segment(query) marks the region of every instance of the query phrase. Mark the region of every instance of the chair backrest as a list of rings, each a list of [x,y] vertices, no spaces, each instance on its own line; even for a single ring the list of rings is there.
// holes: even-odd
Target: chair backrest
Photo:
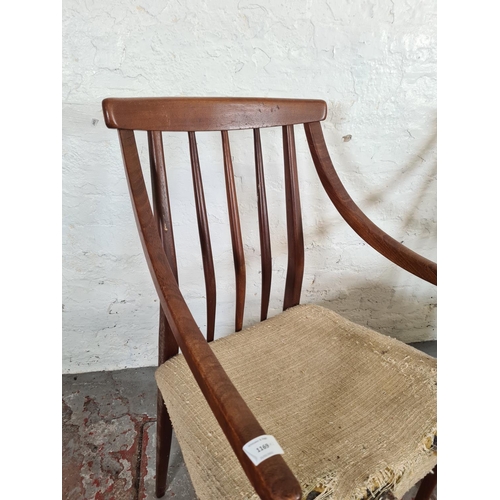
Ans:
[[[174,278],[165,278],[168,282],[177,281],[177,264],[162,137],[162,132],[187,132],[188,136],[194,193],[205,280],[207,304],[207,341],[214,340],[216,301],[216,288],[213,255],[196,138],[196,131],[221,131],[226,192],[236,279],[235,331],[242,329],[245,302],[246,270],[228,130],[253,129],[262,280],[261,321],[267,318],[271,285],[271,246],[260,132],[260,128],[282,126],[288,255],[283,310],[299,304],[304,270],[304,245],[294,133],[294,125],[303,123],[312,158],[320,180],[327,194],[343,218],[362,239],[387,258],[411,273],[433,284],[437,282],[437,265],[412,251],[377,227],[358,207],[345,189],[335,170],[327,149],[320,122],[325,119],[327,110],[326,103],[320,100],[257,98],[110,98],[103,101],[103,110],[107,126],[118,130],[132,203],[138,227],[155,285],[163,290],[163,295],[173,288],[167,283],[159,284],[157,274],[172,274]],[[147,131],[151,172],[152,200],[150,204],[144,180],[135,138],[134,130]],[[172,301],[177,301],[177,290],[170,293]]]
[[[177,280],[177,264],[162,137],[162,131],[187,132],[188,136],[197,219],[201,246],[207,299],[207,341],[214,338],[216,303],[216,285],[211,242],[196,137],[197,131],[220,131],[222,141],[225,183],[236,279],[235,331],[241,331],[245,304],[246,270],[228,131],[253,128],[255,165],[262,276],[261,321],[267,318],[270,295],[272,266],[269,223],[260,132],[260,128],[281,126],[283,138],[284,172],[288,250],[288,259],[283,310],[299,304],[304,270],[304,246],[294,133],[294,125],[315,123],[325,119],[327,110],[326,102],[320,100],[237,98],[109,98],[102,102],[107,127],[118,129],[133,205],[149,203],[142,173],[134,134],[135,130],[147,131],[151,172],[152,208],[164,250],[172,271]]]

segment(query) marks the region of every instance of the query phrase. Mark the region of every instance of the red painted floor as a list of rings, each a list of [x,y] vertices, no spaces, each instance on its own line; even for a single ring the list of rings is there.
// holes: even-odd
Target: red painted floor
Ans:
[[[154,368],[147,368],[63,376],[63,398],[62,402],[63,424],[63,500],[142,500],[154,498],[154,487],[156,400],[156,385],[154,379]],[[181,500],[192,500],[196,498],[178,447],[174,441],[169,472],[170,486],[165,498],[175,498]]]

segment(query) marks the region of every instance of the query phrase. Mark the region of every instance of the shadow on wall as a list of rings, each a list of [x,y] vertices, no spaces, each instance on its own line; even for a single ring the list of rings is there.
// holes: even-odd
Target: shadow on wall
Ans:
[[[390,282],[367,285],[365,280],[349,281],[348,287],[339,291],[330,292],[314,287],[304,290],[302,296],[302,303],[319,304],[332,310],[355,323],[362,325],[405,342],[416,342],[428,340],[435,338],[436,310],[436,292],[429,289],[429,299],[427,304],[423,304],[421,299],[417,301],[410,287],[396,289]]]
[[[323,278],[320,272],[313,275],[312,282],[303,287],[303,301],[323,305],[357,323],[407,342],[421,341],[436,337],[436,306],[437,291],[434,286],[408,274],[382,258],[388,265],[384,267],[383,278],[371,281],[367,280],[371,270],[361,271],[360,277],[352,276],[336,284],[336,272],[328,273]],[[375,205],[382,207],[390,201],[391,191],[401,183],[411,183],[411,191],[404,208],[404,215],[399,217],[397,230],[387,228],[387,232],[404,244],[407,234],[412,240],[408,246],[422,255],[426,255],[425,240],[431,242],[434,249],[437,234],[435,218],[422,218],[420,210],[427,196],[434,196],[430,190],[436,179],[437,170],[436,161],[431,157],[436,145],[436,119],[433,120],[433,129],[425,142],[406,164],[384,181],[382,187],[374,188],[364,175],[356,175],[356,191],[368,194],[363,198],[354,195],[354,200],[369,217],[374,212],[367,209]],[[346,222],[339,216],[311,229],[312,240],[325,241],[326,235],[340,233],[342,224],[347,227]],[[360,171],[348,149],[339,161],[335,160],[335,149],[331,149],[332,160],[347,190],[351,192],[342,172]],[[359,239],[359,244],[343,250],[336,263],[347,253],[375,252]],[[338,137],[330,137],[330,143],[337,143],[342,139],[338,133]],[[382,229],[387,225],[374,218]],[[414,292],[417,284],[419,292]]]
[[[417,214],[432,183],[436,181],[437,171],[437,162],[429,153],[436,149],[437,131],[437,118],[434,117],[428,138],[419,149],[418,154],[413,154],[406,164],[401,167],[391,178],[385,180],[382,187],[377,188],[367,182],[367,176],[360,173],[359,164],[352,156],[349,149],[343,151],[341,160],[337,161],[335,157],[335,149],[330,147],[330,154],[334,165],[347,191],[352,195],[346,180],[345,172],[358,172],[356,179],[356,191],[368,193],[364,198],[354,197],[355,203],[370,217],[366,210],[375,205],[382,205],[390,197],[391,191],[399,184],[410,182],[413,180],[411,192],[411,205],[404,207],[404,214],[397,230],[401,234],[416,228],[422,232],[419,236],[435,240],[437,236],[437,227],[435,223],[422,223],[421,217]],[[341,134],[334,129],[324,130],[325,137],[327,144],[339,144],[342,140]],[[322,235],[330,233],[336,226],[335,222],[325,227],[317,227],[318,231],[315,236],[320,239]],[[337,219],[343,223],[343,219]],[[396,234],[390,234],[395,238]]]

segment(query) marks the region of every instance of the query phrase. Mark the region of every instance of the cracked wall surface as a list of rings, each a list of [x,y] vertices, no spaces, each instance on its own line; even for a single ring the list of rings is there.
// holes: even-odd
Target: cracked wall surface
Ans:
[[[153,365],[156,361],[156,332],[158,303],[141,249],[127,189],[116,131],[105,129],[100,102],[110,96],[269,96],[325,99],[330,110],[322,128],[338,173],[353,198],[374,222],[405,245],[431,259],[436,260],[436,4],[431,0],[245,1],[119,1],[64,0],[63,11],[63,371],[69,373]],[[408,342],[436,338],[436,289],[394,266],[361,241],[343,221],[325,195],[308,154],[303,128],[295,127],[306,253],[302,301],[324,305],[359,323]],[[164,134],[181,288],[199,324],[205,326],[204,288],[193,195],[185,186],[191,186],[187,134]],[[220,136],[215,133],[199,133],[198,143],[214,253],[218,290],[217,337],[232,332],[234,314],[234,275],[225,194]],[[258,320],[260,304],[260,257],[251,131],[230,133],[247,266],[247,302],[244,327]],[[286,263],[286,243],[281,130],[262,130],[262,138],[272,239],[273,265],[271,315],[281,311]],[[142,134],[137,138],[142,159],[147,160],[147,142]]]

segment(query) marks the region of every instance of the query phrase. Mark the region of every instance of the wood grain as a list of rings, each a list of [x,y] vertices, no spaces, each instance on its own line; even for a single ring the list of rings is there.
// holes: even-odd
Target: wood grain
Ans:
[[[221,131],[222,139],[226,190],[233,254],[234,265],[235,269],[236,291],[235,332],[242,329],[245,302],[246,280],[246,270],[241,230],[238,206],[231,155],[228,133],[227,131]]]
[[[225,98],[167,97],[165,98],[108,98],[103,101],[104,114],[106,125],[110,128],[134,130],[193,131],[212,131],[246,129],[321,121],[326,117],[326,102],[319,100],[282,99],[274,98]]]
[[[283,138],[285,173],[285,186],[287,229],[288,255],[288,261],[283,310],[299,304],[300,300],[301,290],[304,268],[304,244],[301,213],[295,145],[294,132],[292,125],[283,126]]]
[[[177,263],[172,220],[165,162],[162,135],[161,131],[148,131],[148,141],[150,156],[150,164],[152,181],[153,203],[155,218],[158,222],[159,230],[162,243],[177,280],[178,278]]]
[[[216,306],[216,287],[215,274],[207,213],[197,147],[195,132],[188,132],[191,161],[193,182],[197,217],[202,256],[206,290],[207,318],[207,341],[212,341],[214,337]]]
[[[260,245],[261,249],[261,266],[262,286],[261,309],[260,320],[264,321],[267,317],[269,305],[272,274],[272,262],[271,245],[267,203],[261,142],[260,129],[254,129],[254,148],[256,177],[257,197]]]

